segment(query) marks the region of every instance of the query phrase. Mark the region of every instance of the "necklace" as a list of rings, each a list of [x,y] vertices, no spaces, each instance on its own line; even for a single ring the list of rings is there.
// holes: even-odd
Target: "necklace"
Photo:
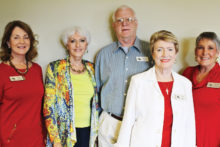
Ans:
[[[167,87],[166,90],[167,95],[169,95],[169,89]]]
[[[170,95],[171,91],[172,91],[173,81],[169,81],[171,82],[158,82],[161,89],[161,91],[163,91],[168,95]]]
[[[26,75],[28,71],[28,61],[26,59],[26,70],[23,72],[19,71],[12,62],[10,59],[9,62],[10,66],[14,68],[17,73],[23,77],[23,79],[25,79],[24,75]]]
[[[79,74],[84,72],[85,70],[85,68],[83,64],[83,69],[81,70],[74,69],[72,66],[72,64],[70,64],[70,66],[71,70],[77,73],[79,73]]]

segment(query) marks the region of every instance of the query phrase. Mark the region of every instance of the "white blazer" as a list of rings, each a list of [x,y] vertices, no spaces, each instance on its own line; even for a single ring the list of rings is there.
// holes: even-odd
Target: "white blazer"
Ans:
[[[153,67],[145,72],[136,75],[132,77],[126,101],[125,111],[119,135],[118,140],[115,146],[120,147],[160,147],[162,142],[162,136],[164,116],[164,98],[157,81],[155,71],[155,67]],[[171,147],[192,147],[196,146],[194,108],[192,96],[192,86],[190,81],[184,77],[172,71],[172,75],[174,80],[171,97],[171,102],[173,113],[173,120],[171,142]]]

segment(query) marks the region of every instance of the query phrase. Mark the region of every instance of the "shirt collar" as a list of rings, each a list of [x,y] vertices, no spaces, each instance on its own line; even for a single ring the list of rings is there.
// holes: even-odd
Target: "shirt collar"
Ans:
[[[129,48],[134,47],[137,51],[141,52],[140,46],[141,48],[141,42],[139,38],[137,36],[135,40],[135,41],[133,45],[134,46],[132,46]],[[120,42],[118,40],[116,43],[116,47],[113,52],[114,52],[114,53],[120,49],[122,49],[123,50]]]
[[[210,82],[211,79],[215,79],[215,77],[212,77],[218,74],[218,70],[216,70],[220,67],[219,66],[218,62],[216,62],[214,67],[210,70],[208,75],[199,83],[197,82],[196,78],[199,71],[200,65],[197,65],[195,70],[193,72],[193,81],[192,79],[193,88],[195,89],[199,88],[204,87],[206,86],[208,82]]]

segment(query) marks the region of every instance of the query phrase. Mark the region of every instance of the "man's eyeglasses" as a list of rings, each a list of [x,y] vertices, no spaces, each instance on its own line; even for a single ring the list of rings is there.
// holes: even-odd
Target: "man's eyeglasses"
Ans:
[[[118,18],[117,17],[116,22],[120,24],[124,22],[131,23],[137,20],[135,19],[137,18],[128,17],[130,18]]]

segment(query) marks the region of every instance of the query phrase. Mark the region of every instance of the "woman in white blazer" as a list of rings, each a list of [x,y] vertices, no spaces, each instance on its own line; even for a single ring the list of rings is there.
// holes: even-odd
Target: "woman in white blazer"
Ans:
[[[150,45],[153,57],[155,62],[155,66],[145,72],[136,75],[132,77],[126,101],[125,110],[123,119],[117,143],[114,145],[120,147],[191,147],[195,146],[195,123],[193,102],[192,95],[192,86],[190,81],[184,77],[172,71],[172,67],[175,61],[178,50],[178,42],[175,36],[170,32],[163,30],[152,34],[150,41]]]

